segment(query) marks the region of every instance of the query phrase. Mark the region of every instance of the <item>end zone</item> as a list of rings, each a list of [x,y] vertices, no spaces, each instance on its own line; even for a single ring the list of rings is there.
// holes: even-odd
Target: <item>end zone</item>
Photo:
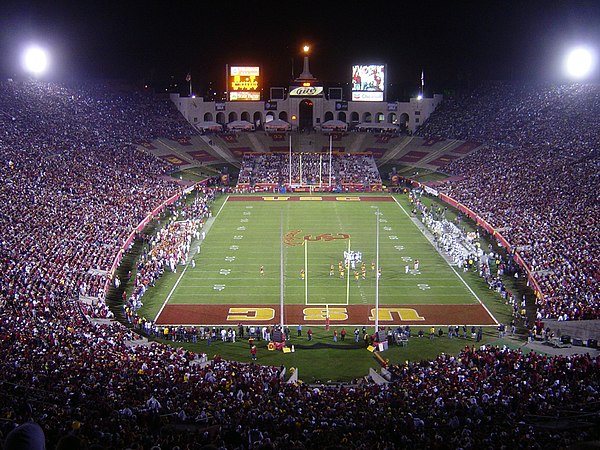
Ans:
[[[281,322],[279,305],[258,305],[254,304],[238,305],[197,305],[166,305],[155,321],[157,325],[236,325],[240,323],[276,324]],[[381,326],[420,325],[424,326],[469,325],[494,326],[498,323],[481,304],[472,304],[468,305],[380,305],[378,321]],[[324,325],[328,313],[331,326],[342,326],[375,325],[375,307],[371,305],[331,305],[327,306],[303,305],[284,305],[284,322],[290,324],[303,324]]]
[[[305,196],[289,194],[283,194],[279,195],[231,195],[228,197],[228,201],[239,201],[250,202],[254,201],[258,202],[265,201],[302,201],[306,202],[313,201],[328,201],[351,202],[392,202],[395,200],[390,196],[365,196],[323,195],[317,195]]]

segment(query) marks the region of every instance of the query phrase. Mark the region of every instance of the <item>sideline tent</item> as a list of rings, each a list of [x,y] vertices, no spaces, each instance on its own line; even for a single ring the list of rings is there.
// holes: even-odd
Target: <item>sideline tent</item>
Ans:
[[[287,122],[283,120],[279,119],[275,119],[271,121],[264,124],[263,127],[265,131],[286,131],[290,129],[291,125]]]
[[[216,122],[212,121],[205,121],[197,123],[195,125],[199,130],[206,131],[220,131],[224,128],[223,127],[222,125]]]
[[[236,120],[238,121],[233,121],[227,124],[227,128],[231,130],[247,131],[251,131],[254,130],[254,125],[251,123],[247,121],[241,120]]]
[[[330,120],[326,121],[321,124],[321,129],[324,130],[337,130],[346,131],[348,126],[345,122],[338,120]]]
[[[361,123],[355,126],[359,130],[370,130],[391,131],[395,131],[399,129],[399,126],[395,124],[383,123]]]

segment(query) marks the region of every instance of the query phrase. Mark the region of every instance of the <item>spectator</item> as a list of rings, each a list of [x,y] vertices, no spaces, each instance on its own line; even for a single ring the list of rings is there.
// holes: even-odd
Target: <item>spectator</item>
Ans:
[[[435,136],[484,142],[484,146],[466,158],[452,162],[441,170],[454,174],[453,181],[441,185],[439,190],[473,210],[495,228],[503,230],[502,234],[522,258],[541,291],[536,303],[541,318],[557,318],[561,320],[594,319],[600,317],[600,273],[597,269],[600,263],[600,212],[597,207],[598,163],[600,156],[597,149],[600,143],[596,130],[600,125],[599,115],[594,113],[599,106],[598,86],[592,85],[538,86],[497,83],[484,85],[469,97],[448,101],[434,113],[420,131],[421,135]],[[566,109],[574,114],[565,114]]]
[[[223,360],[217,355],[206,365],[204,355],[155,342],[137,346],[134,331],[115,321],[93,321],[88,318],[111,316],[103,297],[112,263],[134,228],[164,200],[180,192],[178,185],[161,177],[170,169],[128,143],[189,131],[189,126],[172,114],[169,106],[138,95],[124,96],[99,87],[68,87],[35,81],[0,83],[0,173],[3,179],[0,251],[0,402],[0,432],[12,446],[14,424],[36,419],[36,448],[55,448],[65,434],[76,436],[83,448],[191,448],[202,444],[232,449],[252,440],[276,448],[317,448],[342,444],[358,448],[495,447],[566,447],[579,440],[598,439],[598,428],[548,429],[530,421],[532,412],[539,418],[581,414],[581,406],[600,403],[600,359],[589,355],[549,356],[496,347],[466,348],[457,356],[443,354],[431,361],[412,362],[390,367],[390,384],[377,385],[367,380],[332,386],[283,383],[281,368]],[[560,211],[544,208],[540,199],[523,200],[513,196],[515,210],[526,213],[524,219],[514,222],[510,237],[536,236],[536,248],[524,251],[534,267],[547,267],[555,272],[538,275],[550,294],[539,305],[544,314],[564,314],[574,318],[597,314],[597,287],[587,282],[587,268],[577,262],[572,246],[579,247],[579,258],[597,259],[593,194],[584,192],[597,174],[589,169],[597,156],[583,151],[587,144],[581,143],[574,163],[542,162],[557,175],[574,174],[565,202],[572,214],[570,224],[544,236],[533,229],[533,222],[565,217]],[[186,227],[199,217],[188,216],[180,227],[167,227],[144,260],[152,260],[152,251],[178,257],[194,231]],[[496,184],[503,181],[498,172],[490,170],[493,196],[481,201],[498,220],[513,219]],[[594,92],[589,88],[565,89],[559,100],[591,110],[577,94]],[[144,329],[186,340],[187,330],[144,323]],[[508,177],[521,179],[511,151],[505,160],[491,152]],[[541,136],[555,136],[533,115]],[[565,250],[556,263],[545,259],[544,250],[555,256]],[[593,141],[595,131],[582,131],[579,135]],[[507,179],[506,185],[522,194],[518,185]],[[370,421],[375,404],[382,415]],[[593,235],[582,233],[587,223]],[[139,325],[139,318],[132,314],[129,319]],[[203,330],[209,343],[212,331]],[[570,225],[583,235],[569,232]],[[468,199],[470,193],[455,188]],[[586,124],[598,119],[593,113]]]

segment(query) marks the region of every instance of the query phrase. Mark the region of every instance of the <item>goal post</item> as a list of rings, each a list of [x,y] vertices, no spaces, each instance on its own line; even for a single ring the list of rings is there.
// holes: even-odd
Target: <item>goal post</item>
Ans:
[[[309,240],[305,239],[304,242],[304,279],[305,301],[305,305],[308,305],[308,251],[308,244]]]

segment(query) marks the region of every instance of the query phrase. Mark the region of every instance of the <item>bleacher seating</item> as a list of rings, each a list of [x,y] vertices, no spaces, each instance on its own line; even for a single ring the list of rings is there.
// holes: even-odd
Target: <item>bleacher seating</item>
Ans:
[[[147,213],[181,188],[164,177],[172,166],[137,149],[134,143],[190,136],[194,133],[169,104],[137,94],[125,95],[97,85],[66,86],[29,80],[28,82],[0,82],[0,198],[3,208],[0,214],[0,394],[0,439],[5,439],[16,425],[32,420],[40,425],[48,448],[162,449],[202,448],[275,448],[499,448],[564,448],[578,441],[598,439],[597,412],[592,409],[600,402],[600,360],[589,355],[551,356],[493,347],[466,349],[457,356],[442,354],[432,361],[406,363],[389,367],[390,383],[377,384],[368,379],[332,386],[284,383],[279,368],[214,359],[207,365],[201,355],[160,343],[132,345],[137,335],[118,322],[87,320],[112,316],[101,296],[109,268],[125,238]],[[585,236],[585,243],[564,228],[545,230],[553,240],[533,241],[552,256],[559,237],[565,253],[552,277],[577,288],[585,288],[585,268],[571,260],[571,246],[579,247],[579,255],[598,268],[596,201],[587,191],[597,192],[597,156],[591,148],[597,144],[591,130],[578,149],[543,151],[536,147],[526,147],[534,157],[549,158],[540,170],[550,170],[546,178],[532,165],[525,174],[540,177],[544,189],[552,189],[549,177],[569,176],[565,200],[551,199],[550,204],[572,211],[567,225]],[[496,184],[516,189],[515,196],[523,194],[510,179],[526,183],[517,166],[517,154],[499,145],[468,160],[480,165],[469,169],[466,161],[450,168],[479,180],[479,167],[487,168],[485,183],[448,187],[469,202],[467,187],[474,188],[473,206],[509,221],[515,217],[510,208],[555,225],[552,213],[565,220],[559,209],[545,210],[550,194],[528,202],[513,196],[505,200]],[[513,221],[515,239],[531,231],[528,222]],[[77,301],[81,294],[98,296],[99,301],[93,305]],[[569,105],[580,97],[549,97]],[[554,426],[563,417],[571,423],[578,426]],[[567,181],[558,181],[558,189],[566,189]],[[505,170],[501,179],[495,166]],[[587,308],[598,308],[588,301]]]
[[[440,190],[462,203],[481,216],[494,227],[504,229],[504,236],[513,247],[526,249],[521,253],[543,293],[537,301],[539,318],[580,319],[594,319],[600,317],[600,216],[597,193],[600,182],[598,176],[600,135],[596,131],[600,126],[600,88],[596,85],[550,85],[536,86],[496,83],[485,85],[467,98],[446,101],[421,129],[421,135],[435,135],[486,143],[483,147],[465,159],[449,162],[442,170],[457,176],[453,180],[438,186]]]

